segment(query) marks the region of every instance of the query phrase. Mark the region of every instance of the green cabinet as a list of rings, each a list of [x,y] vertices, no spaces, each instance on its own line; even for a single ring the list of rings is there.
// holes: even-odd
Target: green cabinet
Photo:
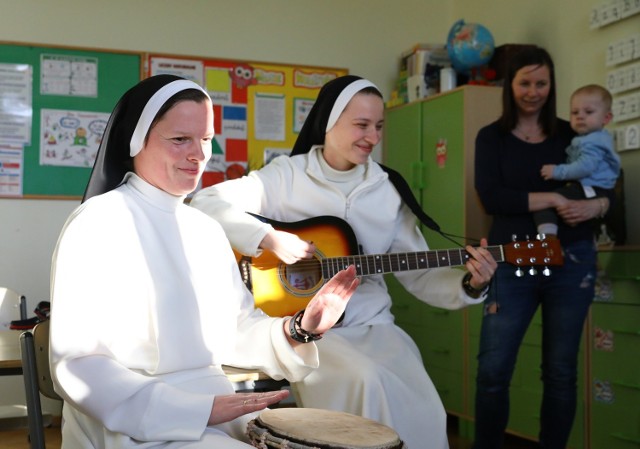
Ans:
[[[409,183],[425,211],[449,234],[477,238],[487,235],[489,221],[475,195],[473,180],[475,138],[479,129],[497,118],[500,110],[501,88],[481,86],[465,86],[424,100],[387,110],[385,116],[384,147],[384,163],[402,173]],[[426,367],[449,413],[470,418],[473,406],[469,391],[471,376],[469,368],[469,341],[467,333],[467,311],[448,311],[426,305],[407,293],[391,275],[386,279],[393,299],[392,311],[396,318],[396,323],[412,337],[420,349]],[[423,232],[432,249],[457,247],[457,244],[423,227]],[[465,243],[462,238],[456,238],[461,244]]]
[[[640,249],[627,248],[600,252],[599,257],[600,270],[594,304],[591,309],[591,317],[589,325],[589,334],[590,360],[588,385],[590,390],[589,436],[591,449],[636,449],[640,447]]]
[[[500,109],[501,88],[481,86],[464,86],[424,100],[387,110],[385,116],[384,149],[384,162],[404,175],[427,213],[448,233],[476,238],[485,237],[490,222],[477,198],[473,184],[473,177],[475,153],[475,138],[479,129],[498,118]],[[452,248],[455,244],[430,230],[424,230],[431,248]]]

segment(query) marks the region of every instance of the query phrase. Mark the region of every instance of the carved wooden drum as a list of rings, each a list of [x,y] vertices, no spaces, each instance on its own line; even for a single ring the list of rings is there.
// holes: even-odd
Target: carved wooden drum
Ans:
[[[247,433],[253,446],[262,449],[312,449],[316,448],[329,449],[407,449],[394,430],[375,421],[347,413],[308,408],[279,408],[281,409],[265,410],[248,424]]]

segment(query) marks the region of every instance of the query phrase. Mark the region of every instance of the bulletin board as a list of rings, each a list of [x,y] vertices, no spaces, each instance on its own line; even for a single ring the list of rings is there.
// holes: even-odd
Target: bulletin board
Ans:
[[[147,76],[168,73],[191,79],[205,88],[211,97],[214,105],[215,135],[213,146],[213,154],[202,178],[200,188],[238,177],[251,170],[260,168],[275,157],[290,153],[302,125],[322,86],[327,82],[337,77],[348,74],[347,69],[269,63],[156,54],[148,54],[146,62]]]
[[[35,198],[79,198],[83,195],[95,158],[95,154],[110,113],[123,93],[138,82],[143,74],[144,55],[140,53],[70,47],[43,46],[31,44],[0,42],[0,164],[0,197]]]

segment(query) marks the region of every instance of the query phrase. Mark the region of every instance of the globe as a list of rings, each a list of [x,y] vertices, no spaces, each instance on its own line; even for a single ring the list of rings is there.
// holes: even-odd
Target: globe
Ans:
[[[494,40],[492,35],[488,29],[481,24],[473,23],[467,23],[463,20],[458,20],[452,27],[449,32],[447,40],[447,49],[453,68],[459,73],[467,74],[471,69],[484,65],[489,62],[494,52]]]

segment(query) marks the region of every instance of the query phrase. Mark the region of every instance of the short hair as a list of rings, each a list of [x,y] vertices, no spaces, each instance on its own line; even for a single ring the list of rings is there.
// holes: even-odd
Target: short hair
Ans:
[[[572,93],[571,98],[572,99],[577,95],[582,94],[595,95],[599,95],[606,108],[609,112],[611,110],[612,102],[612,95],[607,89],[600,85],[596,84],[590,84],[578,88]]]

